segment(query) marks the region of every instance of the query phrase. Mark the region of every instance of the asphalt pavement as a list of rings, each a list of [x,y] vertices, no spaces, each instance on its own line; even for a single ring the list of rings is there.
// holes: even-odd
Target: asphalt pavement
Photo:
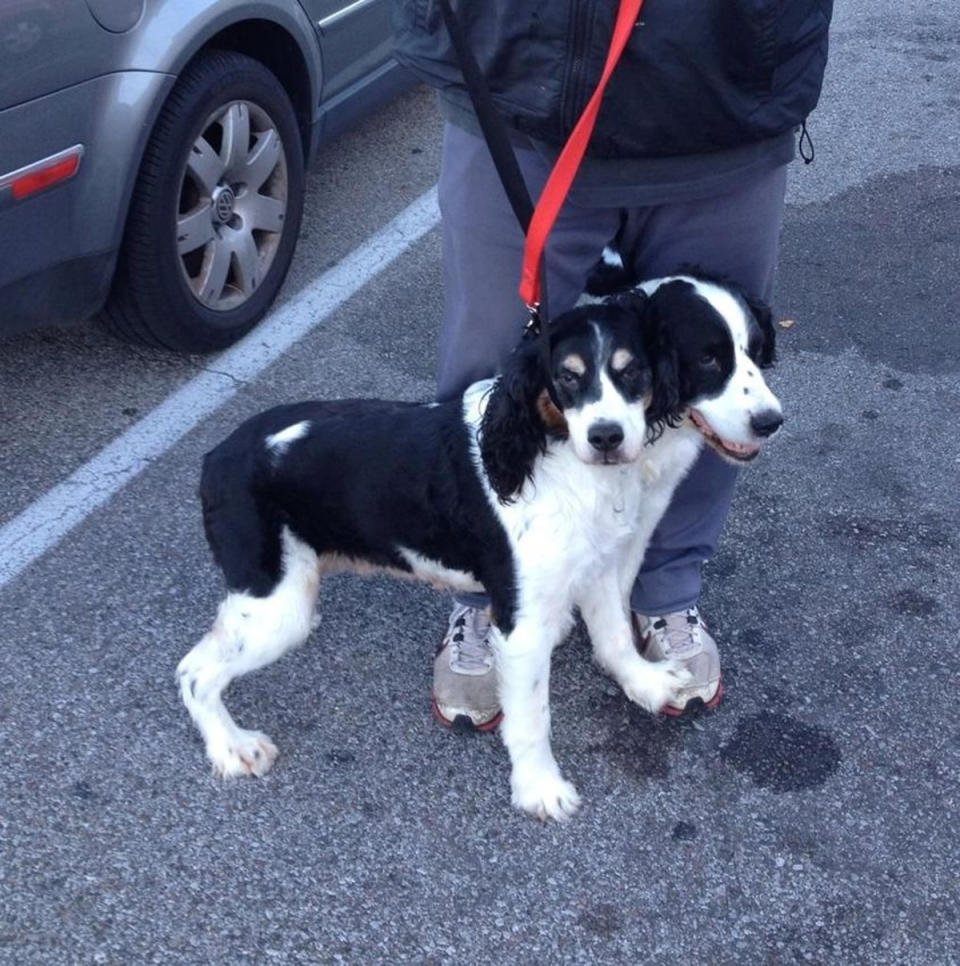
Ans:
[[[440,296],[438,232],[416,241],[299,342],[148,465],[0,591],[0,742],[8,758],[0,786],[0,964],[488,964],[672,963],[949,966],[960,962],[958,648],[960,345],[960,36],[952,0],[840,4],[824,98],[809,124],[818,160],[792,169],[776,301],[781,357],[771,381],[787,410],[784,431],[743,475],[721,550],[708,567],[702,607],[720,642],[728,694],[718,711],[675,722],[635,709],[593,665],[581,630],[554,654],[554,753],[586,802],[571,824],[542,826],[509,807],[507,755],[498,739],[445,732],[434,724],[428,703],[433,650],[446,622],[447,600],[424,587],[377,578],[336,577],[323,585],[319,626],[304,649],[232,686],[226,700],[240,723],[270,733],[281,755],[263,781],[216,781],[172,682],[175,664],[209,624],[222,591],[203,538],[195,492],[201,455],[249,414],[285,400],[362,395],[429,399]],[[0,342],[0,524],[14,519],[215,361],[130,348],[88,326],[52,329]],[[429,189],[436,180],[440,129],[430,94],[416,89],[325,151],[311,177],[303,237],[277,312],[294,307],[308,286]]]

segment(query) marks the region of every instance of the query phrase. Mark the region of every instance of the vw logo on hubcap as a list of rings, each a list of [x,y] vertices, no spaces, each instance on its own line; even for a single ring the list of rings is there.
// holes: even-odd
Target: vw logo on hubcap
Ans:
[[[233,191],[229,185],[221,185],[214,191],[212,199],[212,204],[215,220],[221,224],[227,223],[232,217],[234,212],[235,196]]]

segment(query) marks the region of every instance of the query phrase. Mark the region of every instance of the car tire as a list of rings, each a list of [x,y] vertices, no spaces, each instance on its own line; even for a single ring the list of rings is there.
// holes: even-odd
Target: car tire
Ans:
[[[290,266],[300,226],[304,194],[304,158],[297,120],[289,98],[278,79],[259,61],[235,52],[209,51],[199,54],[177,80],[152,131],[135,184],[111,292],[100,318],[108,329],[125,340],[185,352],[203,353],[225,348],[240,339],[263,317],[276,295]]]

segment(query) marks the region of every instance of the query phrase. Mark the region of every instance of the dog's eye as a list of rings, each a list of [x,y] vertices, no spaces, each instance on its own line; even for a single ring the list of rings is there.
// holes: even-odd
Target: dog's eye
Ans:
[[[576,390],[579,385],[579,376],[570,370],[561,370],[558,376],[557,381],[560,386],[569,390]]]
[[[627,385],[632,387],[643,381],[645,373],[645,369],[639,362],[633,361],[626,366],[622,371],[620,375],[621,380]]]
[[[719,367],[719,361],[716,353],[709,351],[702,352],[700,359],[700,365],[706,368],[715,368]]]

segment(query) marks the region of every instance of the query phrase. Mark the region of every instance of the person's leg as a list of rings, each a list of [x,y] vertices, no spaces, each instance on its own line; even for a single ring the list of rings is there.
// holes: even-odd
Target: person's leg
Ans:
[[[514,283],[522,256],[523,234],[511,210],[483,140],[447,123],[444,132],[438,194],[441,216],[444,307],[438,342],[437,369],[437,395],[440,400],[455,398],[472,382],[492,375],[517,342],[523,327],[525,310]]]
[[[448,123],[445,128],[438,195],[442,219],[444,310],[438,345],[437,392],[439,400],[454,398],[472,382],[493,375],[518,342],[528,314],[518,292],[523,258],[523,233],[508,202],[485,141]],[[583,290],[584,282],[600,251],[615,233],[620,217],[617,209],[584,209],[568,204],[559,216],[548,245],[546,260],[550,315],[555,316],[573,307]],[[517,158],[533,199],[538,197],[549,171],[542,157],[531,150],[519,150]]]
[[[689,652],[697,681],[687,697],[699,697],[711,705],[721,697],[719,664],[715,646],[695,609],[701,592],[701,565],[712,556],[729,509],[738,471],[705,447],[699,459],[678,489],[652,537],[631,596],[632,609],[640,616],[641,635],[649,635],[656,622],[660,624],[662,641],[647,655],[680,657]],[[762,176],[741,191],[705,201],[676,205],[666,205],[629,213],[626,229],[628,245],[632,242],[643,278],[675,273],[682,266],[696,266],[709,273],[723,276],[763,299],[770,301],[783,215],[786,173],[784,166]]]
[[[766,301],[771,299],[784,206],[786,167],[780,167],[757,179],[741,191],[705,201],[659,206],[641,214],[636,249],[644,278],[676,272],[681,265],[696,266],[712,274],[723,276]],[[639,613],[658,614],[681,610],[694,605],[700,595],[700,567],[712,554],[729,509],[738,471],[706,447],[694,468],[679,487],[650,544],[631,601]]]
[[[439,339],[436,395],[442,400],[457,397],[471,382],[493,375],[518,342],[528,314],[517,292],[521,274],[524,237],[503,189],[484,140],[447,123],[444,133],[441,173],[438,192],[442,218],[444,313]],[[490,603],[484,595],[459,595],[434,665],[433,708],[442,725],[462,724],[486,731],[496,727],[500,715],[486,606]],[[574,306],[599,252],[614,234],[620,217],[617,209],[586,210],[567,205],[552,234],[547,255],[549,310],[553,316]],[[532,198],[537,199],[549,172],[542,158],[533,151],[516,152]]]

